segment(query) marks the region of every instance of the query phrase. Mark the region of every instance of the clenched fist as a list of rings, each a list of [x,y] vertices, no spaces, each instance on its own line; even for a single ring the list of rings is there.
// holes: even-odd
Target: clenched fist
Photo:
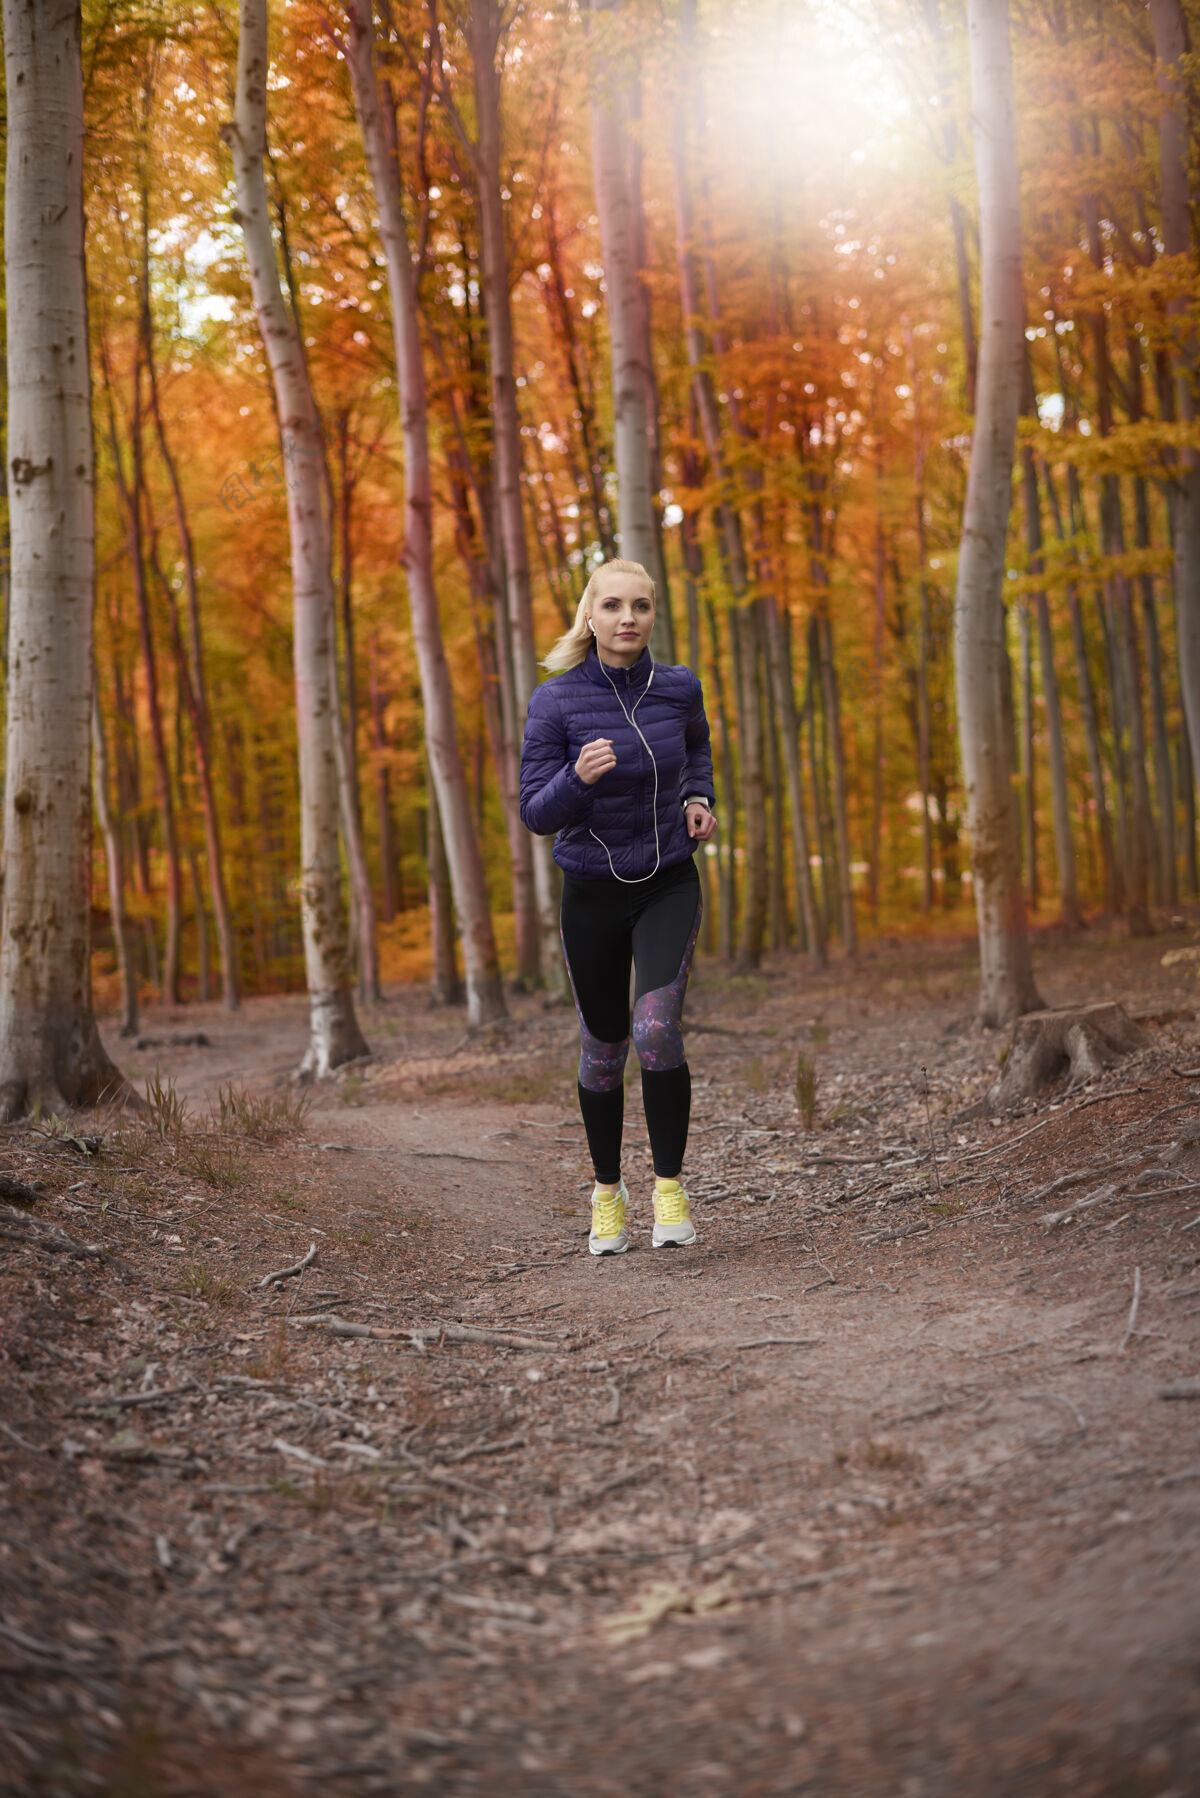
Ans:
[[[594,785],[602,775],[616,766],[617,759],[613,751],[612,741],[608,739],[595,739],[584,746],[575,764],[575,769],[580,779],[588,786]]]
[[[715,834],[718,827],[716,819],[706,804],[694,802],[687,805],[685,814],[689,836],[703,844],[708,842]]]

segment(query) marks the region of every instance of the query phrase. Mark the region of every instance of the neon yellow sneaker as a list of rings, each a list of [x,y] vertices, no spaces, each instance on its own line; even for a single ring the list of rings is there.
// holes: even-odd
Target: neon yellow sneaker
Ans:
[[[594,1189],[592,1197],[592,1220],[589,1238],[589,1252],[593,1255],[623,1254],[628,1249],[629,1239],[626,1224],[627,1190],[623,1178],[615,1192]]]
[[[657,1180],[654,1195],[654,1223],[652,1235],[652,1247],[657,1249],[666,1246],[686,1246],[696,1242],[696,1231],[691,1220],[688,1193],[678,1181]]]

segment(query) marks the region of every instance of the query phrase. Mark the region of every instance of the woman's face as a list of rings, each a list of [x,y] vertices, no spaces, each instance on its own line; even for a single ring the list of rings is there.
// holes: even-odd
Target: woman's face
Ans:
[[[649,642],[655,616],[655,605],[645,575],[613,571],[602,576],[592,602],[591,619],[598,650],[602,660],[612,666],[627,667],[636,662]]]

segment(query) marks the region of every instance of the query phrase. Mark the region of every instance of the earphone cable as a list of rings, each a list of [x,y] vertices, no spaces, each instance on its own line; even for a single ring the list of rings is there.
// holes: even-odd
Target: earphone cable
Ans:
[[[628,878],[617,874],[609,848],[589,825],[589,834],[604,848],[613,877],[623,884],[641,884],[650,879],[658,872],[661,861],[661,850],[657,818],[658,776],[657,764],[652,749],[636,721],[636,711],[650,690],[655,672],[653,662],[645,689],[634,704],[631,711],[626,709],[616,684],[611,678],[597,650],[597,661],[611,687],[626,720],[639,737],[650,758],[654,776],[653,807],[653,821],[656,855],[654,868],[645,876]]]

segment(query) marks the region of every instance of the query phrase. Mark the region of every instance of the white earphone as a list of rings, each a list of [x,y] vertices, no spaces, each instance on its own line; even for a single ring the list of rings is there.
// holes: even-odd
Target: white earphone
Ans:
[[[613,689],[619,705],[628,722],[641,740],[650,758],[654,774],[653,815],[656,850],[655,866],[646,876],[630,878],[619,876],[613,864],[611,854],[603,840],[589,826],[589,833],[605,850],[613,877],[623,884],[640,884],[654,876],[658,871],[661,860],[661,851],[657,819],[658,773],[657,764],[649,744],[636,722],[636,710],[650,690],[654,675],[654,663],[651,664],[651,671],[644,690],[632,707],[632,711],[626,709],[620,693],[603,663],[599,661],[600,666]]]

